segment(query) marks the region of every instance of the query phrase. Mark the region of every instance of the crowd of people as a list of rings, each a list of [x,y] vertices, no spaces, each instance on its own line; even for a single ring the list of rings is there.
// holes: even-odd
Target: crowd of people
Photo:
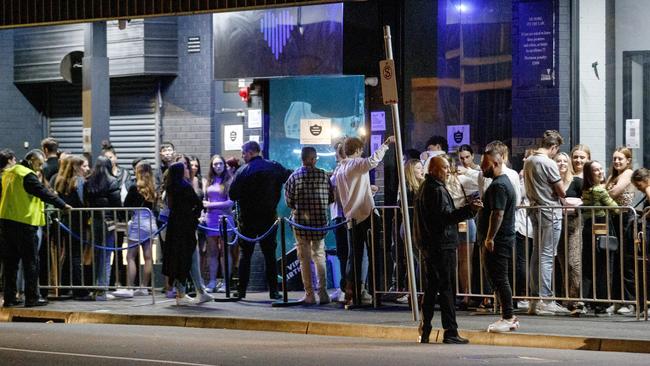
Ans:
[[[212,155],[205,178],[198,157],[177,153],[173,144],[165,141],[160,147],[160,167],[156,170],[147,160],[137,159],[132,162],[133,174],[117,164],[117,151],[106,141],[91,170],[88,157],[61,153],[54,138],[44,138],[41,150],[31,150],[20,163],[11,150],[0,150],[2,177],[0,220],[4,286],[4,306],[38,306],[47,304],[47,290],[37,286],[52,280],[44,264],[50,239],[43,234],[46,223],[45,203],[66,211],[82,207],[107,209],[100,215],[62,215],[62,224],[92,233],[92,251],[78,236],[68,235],[57,283],[73,287],[67,295],[79,300],[96,300],[147,295],[151,285],[153,232],[160,233],[166,294],[180,305],[211,302],[213,292],[225,292],[225,280],[237,276],[235,298],[246,298],[252,255],[257,242],[264,256],[267,286],[270,299],[279,299],[276,259],[277,206],[282,198],[289,207],[305,293],[303,304],[325,304],[335,300],[351,306],[369,304],[368,232],[377,216],[374,195],[378,188],[372,184],[369,172],[380,164],[394,139],[392,135],[368,157],[364,157],[364,141],[355,137],[346,138],[335,145],[337,164],[332,173],[316,167],[318,153],[312,146],[301,149],[302,166],[294,171],[262,157],[260,145],[252,140],[242,146],[242,159]],[[437,135],[428,140],[425,151],[406,150],[404,168],[415,246],[420,250],[423,279],[421,342],[428,342],[435,302],[440,302],[446,344],[468,342],[458,335],[455,308],[490,306],[490,295],[496,292],[503,319],[489,326],[488,331],[504,332],[520,327],[514,308],[527,309],[531,315],[580,314],[588,311],[633,314],[637,293],[634,266],[634,211],[622,207],[635,206],[636,190],[642,198],[636,206],[650,204],[650,172],[644,168],[633,171],[631,150],[623,146],[614,151],[608,175],[603,170],[603,164],[591,159],[589,147],[579,144],[566,153],[559,151],[564,142],[558,131],[546,131],[538,147],[526,151],[522,172],[512,170],[508,146],[499,140],[488,144],[479,158],[468,144],[450,153],[445,139]],[[333,230],[343,275],[333,294],[327,292],[324,238],[327,232],[317,230],[332,224],[341,224]],[[393,241],[393,290],[407,292],[404,229],[398,217],[401,227]],[[102,248],[119,247],[129,242],[124,279],[118,283],[110,262],[112,251]],[[256,241],[241,240],[233,247],[219,229],[223,218],[244,237],[260,239]],[[116,235],[116,221],[124,220],[119,207],[133,208],[125,232]],[[575,299],[594,298],[601,300],[586,304]],[[24,285],[18,285],[17,273],[24,273]],[[192,284],[197,296],[189,296],[188,283]],[[312,277],[311,261],[315,264],[316,279]],[[404,294],[397,302],[412,301]],[[137,266],[141,252],[144,267]],[[461,297],[455,294],[487,295]],[[560,303],[553,298],[570,299]]]

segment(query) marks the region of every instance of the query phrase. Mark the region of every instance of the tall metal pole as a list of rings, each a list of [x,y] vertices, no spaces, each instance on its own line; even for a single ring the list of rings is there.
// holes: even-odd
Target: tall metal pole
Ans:
[[[408,209],[407,190],[406,183],[403,160],[403,153],[398,102],[390,104],[392,112],[393,124],[395,140],[395,145],[397,160],[398,173],[400,188],[400,197],[403,222],[405,233],[405,240],[407,259],[409,290],[411,301],[411,308],[414,321],[420,321],[419,306],[417,298],[412,240],[411,232],[410,217]],[[392,42],[391,37],[390,26],[384,26],[384,41],[385,45],[386,59],[393,60]]]

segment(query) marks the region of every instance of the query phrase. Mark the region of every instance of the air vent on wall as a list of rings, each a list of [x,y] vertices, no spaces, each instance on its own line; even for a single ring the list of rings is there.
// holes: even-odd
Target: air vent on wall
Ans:
[[[187,46],[187,52],[190,53],[199,53],[201,50],[201,44],[200,37],[196,36],[197,37],[188,37]]]

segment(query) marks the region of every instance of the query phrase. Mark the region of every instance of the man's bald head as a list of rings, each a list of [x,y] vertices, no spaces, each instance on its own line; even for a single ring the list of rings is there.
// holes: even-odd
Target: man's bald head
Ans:
[[[449,162],[444,157],[440,156],[436,156],[431,158],[428,167],[428,174],[442,182],[446,181],[449,174]]]

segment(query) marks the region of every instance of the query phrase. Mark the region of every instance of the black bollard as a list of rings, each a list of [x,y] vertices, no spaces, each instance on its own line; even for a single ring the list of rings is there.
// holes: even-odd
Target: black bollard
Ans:
[[[229,256],[229,252],[227,222],[227,216],[221,216],[220,229],[220,234],[223,241],[224,263],[224,278],[226,291],[225,298],[216,298],[215,296],[214,302],[224,302],[237,301],[240,299],[230,297],[230,277],[229,273],[230,271],[228,262]]]
[[[283,294],[283,301],[277,301],[272,303],[272,307],[284,307],[300,305],[304,302],[300,301],[289,301],[288,298],[287,277],[286,268],[287,264],[286,251],[285,224],[284,218],[281,218],[279,223],[280,227],[281,243],[281,266]]]

